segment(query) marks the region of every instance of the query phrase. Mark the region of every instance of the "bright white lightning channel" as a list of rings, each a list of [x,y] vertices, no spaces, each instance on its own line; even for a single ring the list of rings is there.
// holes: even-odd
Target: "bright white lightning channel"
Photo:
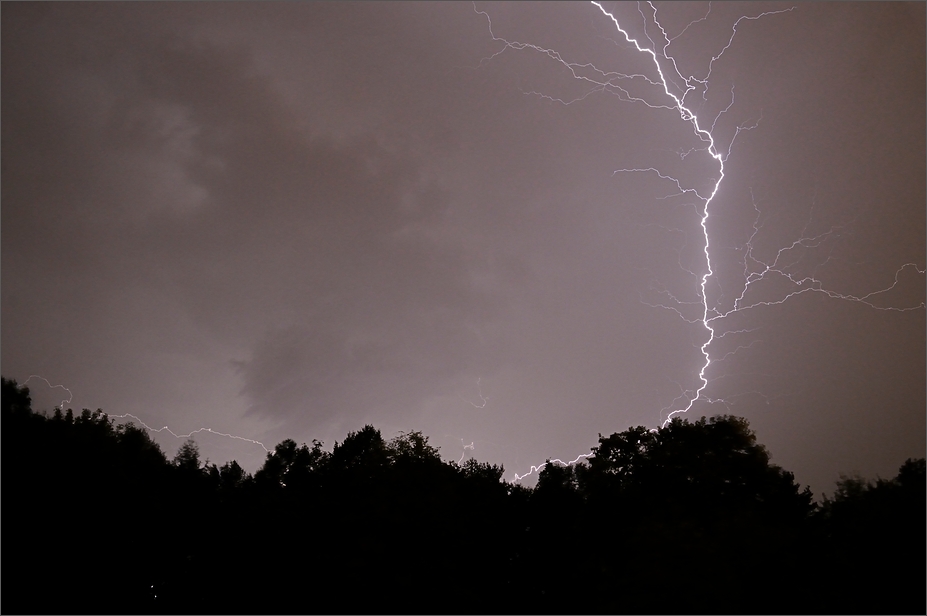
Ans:
[[[673,79],[668,79],[658,58],[657,45],[646,31],[647,19],[639,2],[638,9],[644,21],[644,33],[653,48],[644,47],[623,28],[615,16],[596,1],[591,2],[638,52],[651,56],[659,80],[640,74],[627,74],[600,70],[591,63],[567,62],[558,51],[499,37],[493,32],[490,16],[474,7],[475,12],[485,17],[493,40],[505,44],[502,49],[480,62],[481,66],[507,50],[519,51],[529,49],[545,55],[566,67],[575,79],[589,84],[591,88],[586,94],[568,101],[538,92],[528,92],[548,100],[566,105],[576,103],[597,92],[615,93],[622,101],[641,103],[652,109],[672,109],[678,112],[682,121],[691,124],[694,134],[707,146],[698,150],[707,152],[718,165],[718,175],[710,194],[700,194],[698,190],[684,186],[680,180],[653,167],[634,169],[619,169],[612,173],[651,173],[674,184],[680,194],[691,193],[703,202],[700,220],[706,269],[700,277],[699,292],[701,315],[699,319],[686,318],[679,308],[659,305],[674,311],[688,323],[700,323],[707,333],[707,340],[699,347],[704,360],[698,374],[699,386],[691,393],[685,391],[676,400],[687,399],[686,403],[667,414],[661,426],[666,426],[674,415],[686,413],[701,399],[709,383],[706,372],[713,361],[709,349],[712,343],[728,334],[749,332],[754,330],[716,332],[715,323],[734,313],[756,307],[780,304],[797,295],[808,292],[820,292],[831,298],[859,302],[880,310],[906,311],[923,308],[925,304],[907,308],[883,307],[873,303],[872,299],[895,288],[903,271],[910,268],[922,275],[926,272],[914,263],[906,263],[896,271],[894,282],[889,287],[860,296],[840,293],[826,289],[821,281],[812,276],[797,276],[788,271],[788,266],[780,263],[792,249],[818,247],[834,233],[834,229],[814,237],[802,237],[779,250],[772,262],[766,262],[754,256],[752,242],[760,230],[758,209],[753,233],[747,242],[744,257],[744,285],[732,308],[726,311],[717,306],[709,306],[706,287],[714,273],[711,256],[712,248],[709,236],[709,207],[725,177],[725,163],[740,132],[756,128],[757,123],[738,126],[724,153],[719,149],[713,134],[717,121],[734,105],[734,90],[732,86],[730,103],[714,117],[709,128],[705,128],[696,114],[685,104],[686,97],[696,89],[702,88],[702,99],[707,101],[708,83],[714,64],[732,45],[740,22],[791,12],[796,7],[739,17],[733,25],[730,38],[719,52],[711,58],[704,78],[682,76],[674,57],[666,51],[671,43],[695,23],[706,20],[711,12],[711,4],[703,17],[688,24],[679,34],[670,38],[657,17],[657,10],[651,1],[646,3],[652,13],[652,19],[665,42],[660,51],[661,58],[672,65]],[[797,289],[777,300],[748,303],[744,299],[748,290],[757,283],[774,276],[785,278]],[[641,80],[661,89],[673,104],[656,103],[634,95],[618,83],[623,80]],[[547,463],[531,467],[525,475],[514,474],[515,482],[541,470]],[[669,83],[676,85],[676,77],[684,86],[680,95],[673,94]],[[562,464],[573,464],[593,454],[584,454],[571,461],[550,460]],[[739,346],[716,361],[722,361],[748,346]],[[662,290],[678,306],[688,303],[677,300],[669,291]],[[696,150],[679,154],[682,158]],[[719,401],[705,398],[709,402]]]
[[[725,176],[724,167],[726,156],[718,151],[712,132],[718,120],[733,104],[733,90],[730,104],[715,117],[709,130],[702,127],[696,114],[684,105],[684,98],[697,87],[692,85],[693,81],[704,85],[703,98],[707,92],[708,82],[714,62],[730,47],[736,34],[738,24],[745,19],[755,20],[768,15],[789,12],[792,8],[777,11],[765,12],[753,17],[744,16],[738,19],[733,26],[730,39],[723,49],[710,61],[708,71],[704,79],[699,80],[692,76],[685,78],[679,71],[675,61],[666,51],[671,42],[656,16],[656,9],[651,2],[647,3],[653,11],[653,19],[666,41],[662,51],[663,57],[671,61],[676,73],[686,86],[685,92],[679,97],[671,92],[655,51],[642,46],[623,29],[614,15],[610,13],[598,2],[592,1],[593,5],[612,21],[615,27],[624,37],[627,42],[632,43],[639,52],[651,55],[665,94],[673,99],[682,120],[691,124],[697,137],[707,144],[706,152],[719,164],[719,175],[710,194],[702,197],[695,189],[684,188],[678,180],[653,168],[642,170],[618,170],[614,173],[633,171],[653,171],[662,179],[668,179],[675,183],[681,193],[691,192],[704,202],[700,223],[704,240],[704,252],[707,272],[701,276],[700,289],[703,310],[701,322],[708,333],[708,338],[699,348],[705,360],[697,375],[701,383],[685,407],[669,412],[662,425],[666,426],[674,415],[688,412],[700,397],[708,384],[705,374],[712,361],[707,349],[715,339],[715,330],[711,324],[714,319],[710,318],[706,290],[706,284],[713,274],[710,240],[708,233],[709,206],[716,194]],[[738,134],[753,127],[739,127],[727,149],[729,153]]]

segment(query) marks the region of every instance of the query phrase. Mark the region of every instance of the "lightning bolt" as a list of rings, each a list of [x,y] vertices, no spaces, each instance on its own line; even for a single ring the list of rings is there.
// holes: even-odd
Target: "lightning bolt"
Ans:
[[[652,2],[646,2],[651,22],[659,31],[663,43],[661,49],[647,31],[648,18],[641,2],[636,5],[643,20],[643,32],[651,46],[645,46],[622,27],[615,15],[593,0],[592,4],[636,51],[651,59],[657,76],[604,71],[589,63],[569,62],[556,50],[500,37],[495,34],[489,14],[473,5],[474,11],[485,18],[493,41],[504,44],[501,50],[480,61],[479,67],[508,50],[519,51],[529,50],[545,55],[569,70],[573,78],[589,87],[584,94],[569,100],[533,91],[527,93],[564,105],[572,105],[595,93],[615,94],[621,101],[642,104],[652,109],[676,111],[681,121],[688,124],[704,146],[677,152],[682,160],[694,152],[706,152],[717,165],[718,171],[711,190],[703,192],[654,167],[616,169],[613,174],[651,174],[672,186],[674,191],[660,199],[689,195],[702,202],[699,212],[705,270],[700,276],[680,264],[681,269],[698,279],[698,302],[681,301],[659,283],[651,284],[651,290],[667,298],[669,303],[647,304],[672,310],[687,323],[700,326],[707,337],[699,347],[703,360],[697,375],[699,384],[694,390],[684,390],[673,402],[661,426],[666,426],[675,415],[687,413],[699,400],[727,404],[724,400],[708,398],[705,391],[709,384],[707,372],[713,361],[711,351],[712,343],[728,335],[752,332],[746,329],[718,331],[725,318],[761,306],[779,305],[803,293],[821,293],[833,299],[857,302],[879,310],[904,312],[924,308],[925,303],[910,307],[883,306],[874,302],[896,287],[903,272],[910,269],[923,276],[926,270],[913,263],[906,263],[896,270],[893,284],[861,296],[829,290],[814,274],[801,276],[789,270],[802,259],[790,260],[795,253],[820,247],[837,233],[837,227],[816,236],[806,236],[807,225],[798,239],[780,249],[771,260],[763,260],[754,253],[753,242],[761,228],[761,213],[754,200],[756,215],[751,236],[744,247],[744,281],[742,290],[727,310],[721,307],[722,294],[713,304],[708,301],[708,284],[717,284],[712,258],[713,248],[709,234],[711,205],[725,177],[725,164],[740,133],[758,128],[759,120],[737,126],[731,141],[722,148],[713,134],[718,122],[734,105],[734,86],[730,91],[730,103],[713,118],[701,119],[685,99],[693,92],[701,89],[701,100],[707,101],[709,81],[714,65],[731,46],[741,23],[792,12],[796,7],[739,17],[733,25],[727,42],[710,60],[704,77],[684,76],[667,48],[694,24],[709,19],[711,4],[704,16],[691,22],[676,36],[670,37],[657,17],[657,10]],[[793,289],[775,300],[747,301],[748,292],[761,282],[774,279],[786,280]],[[662,101],[632,94],[623,84],[625,82],[641,82],[662,91]],[[755,344],[741,345],[713,362],[719,363]],[[544,468],[545,464],[531,467],[524,475],[514,474],[517,481]],[[687,306],[696,306],[701,314],[697,317],[686,316]],[[593,454],[584,454],[571,461],[550,460],[562,464],[573,464]],[[680,229],[665,229],[676,233]]]
[[[591,1],[614,25],[616,30],[641,53],[649,55],[653,61],[665,94],[673,100],[681,120],[690,124],[696,136],[708,146],[704,150],[718,163],[718,177],[710,194],[702,195],[696,189],[684,187],[679,180],[654,168],[640,169],[617,169],[613,174],[630,172],[641,173],[652,172],[662,179],[672,182],[681,194],[693,193],[703,203],[700,225],[704,241],[703,253],[705,257],[706,271],[701,277],[699,295],[702,305],[701,323],[708,334],[707,340],[699,348],[705,360],[698,374],[700,384],[685,406],[669,413],[661,426],[666,426],[674,415],[688,412],[703,393],[709,382],[705,374],[712,361],[708,348],[716,338],[716,331],[712,323],[719,315],[711,316],[707,298],[706,285],[714,273],[711,257],[711,246],[708,229],[710,206],[725,177],[724,163],[741,131],[753,129],[756,125],[738,126],[725,154],[719,150],[712,132],[721,116],[729,110],[734,103],[734,90],[732,86],[730,103],[713,120],[709,129],[703,128],[698,117],[684,102],[687,95],[697,88],[693,82],[703,85],[702,96],[706,101],[709,78],[714,64],[732,44],[739,24],[745,20],[757,20],[763,17],[792,11],[794,7],[778,11],[767,11],[755,16],[742,16],[734,23],[728,42],[718,54],[712,57],[707,73],[702,80],[693,76],[685,77],[680,73],[675,59],[666,52],[672,42],[657,18],[657,11],[651,2],[646,3],[652,9],[653,21],[660,30],[665,42],[661,53],[664,60],[671,61],[675,74],[685,85],[685,91],[678,96],[672,92],[657,55],[654,49],[644,47],[621,26],[616,17],[596,1]],[[656,44],[651,40],[651,45],[656,49]],[[637,4],[643,18],[643,12]],[[701,19],[707,19],[708,13]]]

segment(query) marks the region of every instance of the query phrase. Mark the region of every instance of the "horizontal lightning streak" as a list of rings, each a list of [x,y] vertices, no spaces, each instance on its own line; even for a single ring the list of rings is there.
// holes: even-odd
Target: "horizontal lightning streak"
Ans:
[[[134,414],[128,413],[116,415],[106,415],[108,418],[117,419],[131,418],[138,422],[138,424],[150,432],[160,433],[165,431],[176,438],[189,438],[196,434],[204,432],[231,439],[238,440],[260,446],[267,453],[273,453],[273,450],[268,449],[262,442],[256,440],[227,433],[219,432],[207,427],[203,427],[192,431],[186,434],[178,434],[174,432],[167,426],[160,428],[153,428],[147,424]],[[62,400],[56,407],[62,409],[73,401],[73,394],[70,389],[62,385],[52,385],[48,379],[39,375],[30,375],[22,384],[24,387],[31,379],[39,379],[43,381],[52,389],[60,388],[68,393],[68,398]]]
[[[210,428],[204,427],[194,430],[186,434],[178,434],[174,432],[167,426],[160,428],[152,428],[135,415],[128,413],[119,415],[109,415],[109,417],[118,419],[131,418],[136,420],[142,427],[151,432],[161,433],[165,431],[174,437],[179,439],[184,438],[189,438],[196,434],[204,432],[257,445],[261,447],[266,453],[273,453],[273,450],[268,449],[262,442],[256,440],[221,432],[216,431]]]

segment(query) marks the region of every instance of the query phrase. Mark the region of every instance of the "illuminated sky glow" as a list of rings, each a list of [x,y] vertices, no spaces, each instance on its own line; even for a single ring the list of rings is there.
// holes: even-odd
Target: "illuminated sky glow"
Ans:
[[[635,425],[658,426],[674,413],[744,415],[779,462],[820,493],[842,472],[890,476],[903,460],[925,452],[924,209],[924,53],[923,5],[660,4],[384,4],[264,5],[3,5],[2,374],[29,382],[39,406],[59,404],[66,385],[75,408],[95,408],[151,426],[170,456],[189,434],[214,462],[235,458],[251,471],[281,438],[331,443],[370,421],[388,436],[421,429],[450,461],[474,456],[523,475],[549,456],[569,462],[595,444],[597,437]]]

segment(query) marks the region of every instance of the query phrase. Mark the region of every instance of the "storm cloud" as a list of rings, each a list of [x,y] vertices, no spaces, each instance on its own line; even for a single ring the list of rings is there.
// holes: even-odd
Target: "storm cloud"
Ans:
[[[698,279],[705,267],[698,200],[651,173],[613,173],[619,169],[661,168],[703,193],[716,182],[718,167],[677,111],[635,103],[613,88],[596,91],[552,58],[531,48],[507,49],[494,36],[556,50],[569,61],[628,75],[653,73],[652,64],[619,37],[596,7],[582,4],[357,3],[241,4],[10,4],[2,8],[2,248],[3,374],[21,381],[37,373],[74,391],[73,405],[127,413],[183,433],[204,426],[273,444],[286,437],[332,441],[368,422],[389,431],[421,429],[452,459],[472,440],[476,456],[521,472],[545,459],[587,453],[598,435],[637,425],[657,426],[697,385],[705,332],[665,307],[672,296],[690,321],[699,319]],[[692,414],[733,413],[747,417],[779,462],[819,492],[844,471],[886,475],[925,449],[925,312],[878,310],[915,307],[924,300],[925,204],[924,6],[884,4],[801,5],[787,13],[742,22],[730,47],[717,62],[696,113],[718,119],[714,134],[726,151],[741,126],[725,166],[725,181],[711,207],[715,278],[708,296],[723,306],[743,286],[745,244],[766,261],[800,237],[827,237],[790,258],[794,273],[817,276],[839,294],[860,296],[890,286],[900,267],[899,284],[867,305],[812,293],[730,317],[723,331],[750,330],[717,342],[706,397]],[[656,5],[682,72],[701,76],[729,39],[737,17],[792,7],[781,3],[748,4],[707,5]],[[201,443],[214,460],[237,458],[253,468],[265,452],[218,440]],[[657,36],[635,4],[615,9],[634,37]],[[626,94],[657,100],[652,85],[627,78]],[[774,301],[789,289],[773,281],[751,298]],[[181,444],[160,434],[169,452]]]

